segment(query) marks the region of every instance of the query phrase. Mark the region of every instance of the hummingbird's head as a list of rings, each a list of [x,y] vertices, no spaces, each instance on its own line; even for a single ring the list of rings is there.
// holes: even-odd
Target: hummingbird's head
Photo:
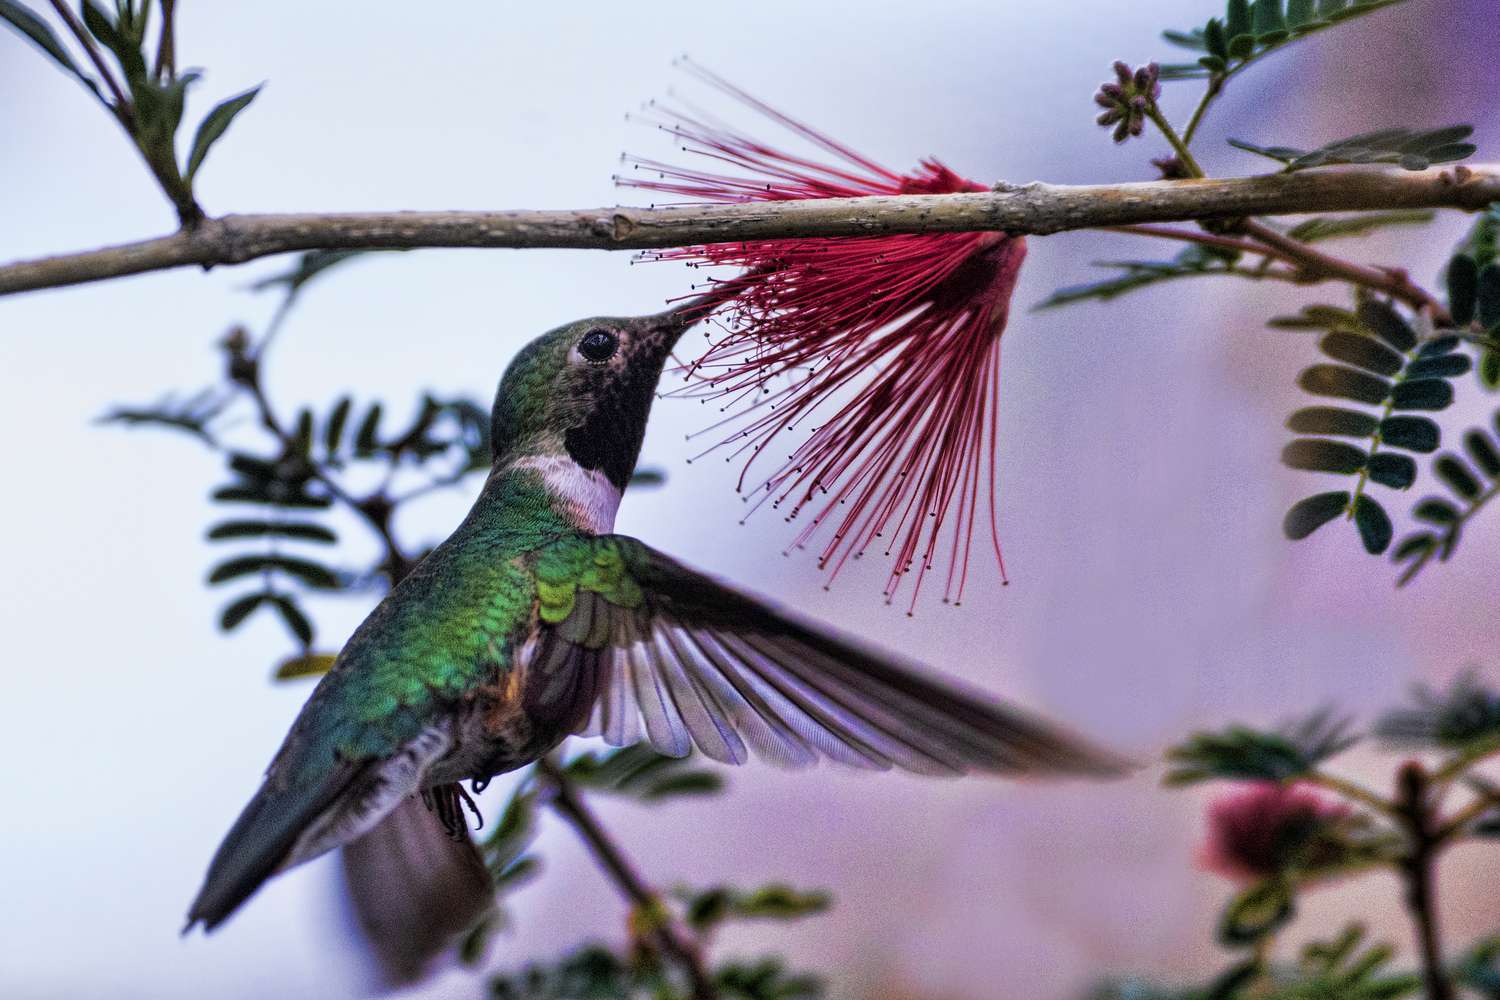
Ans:
[[[641,318],[599,317],[574,322],[550,331],[527,345],[511,363],[501,380],[492,415],[492,445],[496,468],[525,459],[569,460],[585,471],[604,476],[617,491],[623,491],[638,458],[656,386],[668,356],[679,338],[704,312],[694,301],[673,310]]]

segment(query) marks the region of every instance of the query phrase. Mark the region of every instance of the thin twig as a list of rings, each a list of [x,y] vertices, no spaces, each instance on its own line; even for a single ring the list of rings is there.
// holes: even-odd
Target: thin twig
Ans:
[[[1107,231],[1187,242],[1245,253],[1281,259],[1281,255],[1274,249],[1252,241],[1211,233],[1202,230],[1168,226],[1143,224],[1108,227]]]
[[[672,915],[659,895],[644,879],[603,827],[564,774],[550,758],[543,758],[536,765],[538,771],[547,778],[555,790],[552,805],[574,828],[632,906],[644,913],[654,929],[653,935],[659,947],[681,967],[691,983],[694,1000],[714,1000],[718,995],[695,939]]]
[[[538,211],[235,215],[206,219],[190,228],[162,238],[0,266],[0,295],[96,281],[177,267],[236,264],[275,254],[316,249],[385,249],[426,247],[561,248],[632,250],[761,239],[873,236],[906,233],[985,231],[1039,234],[1144,223],[1317,212],[1446,207],[1476,211],[1500,199],[1500,165],[1409,170],[1380,167],[1354,167],[1232,178],[1097,185],[1001,184],[989,192],[803,200],[709,206]]]
[[[1495,799],[1487,795],[1480,795],[1457,811],[1442,824],[1435,834],[1439,841],[1446,842],[1462,834],[1468,826],[1487,813],[1500,807]]]
[[[162,19],[157,51],[153,69],[153,77],[159,82],[163,81],[165,72],[167,80],[176,80],[175,49],[175,0],[160,0]]]
[[[1147,105],[1146,113],[1172,147],[1184,171],[1192,178],[1204,178],[1205,174],[1191,153],[1186,142],[1177,133],[1153,101]]]
[[[72,34],[83,48],[115,101],[109,108],[133,139],[135,130],[133,107],[109,68],[91,35],[63,0],[51,0],[51,5],[66,24]]]
[[[1210,77],[1203,95],[1194,110],[1182,134],[1182,142],[1186,145],[1190,145],[1209,107],[1222,90],[1227,76],[1220,74],[1215,74]]]
[[[1320,785],[1347,798],[1360,803],[1380,814],[1394,817],[1396,813],[1396,806],[1375,792],[1355,782],[1321,771],[1313,771],[1302,778],[1309,783]]]
[[[1435,296],[1413,283],[1404,271],[1359,265],[1316,249],[1308,244],[1290,237],[1258,221],[1247,219],[1241,225],[1242,231],[1254,239],[1276,250],[1282,259],[1295,263],[1312,272],[1344,280],[1392,296],[1419,310],[1426,311],[1439,324],[1447,319],[1447,311]]]

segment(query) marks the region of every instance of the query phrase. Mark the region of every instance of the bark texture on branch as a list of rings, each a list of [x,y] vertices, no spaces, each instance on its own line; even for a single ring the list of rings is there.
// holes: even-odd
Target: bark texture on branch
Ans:
[[[1500,199],[1500,164],[1407,170],[1373,167],[1336,168],[1238,178],[1143,182],[1107,185],[998,184],[989,192],[934,195],[880,196],[684,207],[548,210],[225,215],[165,237],[0,266],[0,295],[83,283],[189,265],[206,267],[239,263],[281,253],[319,249],[382,249],[434,247],[644,249],[774,238],[874,236],[906,233],[1004,230],[1016,234],[1039,234],[1142,223],[1317,212],[1443,207],[1474,211]]]

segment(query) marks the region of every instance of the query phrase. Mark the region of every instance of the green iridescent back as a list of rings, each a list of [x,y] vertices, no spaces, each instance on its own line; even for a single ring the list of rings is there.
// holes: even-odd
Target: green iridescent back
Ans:
[[[301,713],[287,742],[314,752],[301,756],[313,768],[333,750],[348,761],[388,755],[419,734],[445,706],[509,668],[512,651],[530,632],[537,612],[537,582],[528,567],[537,549],[578,534],[553,507],[538,475],[520,470],[492,478],[463,524],[397,585],[349,640],[332,671],[324,678]]]

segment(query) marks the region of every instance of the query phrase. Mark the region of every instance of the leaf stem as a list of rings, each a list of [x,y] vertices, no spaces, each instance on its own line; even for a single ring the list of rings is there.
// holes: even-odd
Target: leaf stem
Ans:
[[[1171,145],[1184,169],[1191,178],[1204,178],[1205,174],[1189,150],[1187,145],[1166,119],[1154,101],[1147,105],[1146,114]]]
[[[159,0],[162,11],[162,20],[156,57],[153,69],[153,77],[160,83],[165,78],[169,80],[176,80],[175,47],[175,0]]]
[[[63,0],[50,0],[51,5],[68,27],[70,32],[84,49],[115,101],[114,105],[106,105],[133,140],[136,132],[133,106],[110,70],[92,37]]]
[[[1436,832],[1437,839],[1445,843],[1459,836],[1467,826],[1488,812],[1500,806],[1495,799],[1488,795],[1481,794],[1446,820]]]
[[[1447,311],[1431,293],[1412,282],[1404,270],[1372,267],[1356,264],[1319,250],[1308,244],[1290,237],[1254,219],[1245,218],[1240,224],[1241,232],[1277,251],[1279,256],[1312,272],[1343,280],[1393,297],[1420,311],[1426,311],[1438,326],[1448,319]]]
[[[1194,110],[1182,134],[1182,142],[1185,147],[1190,145],[1201,123],[1208,108],[1222,90],[1225,82],[1230,74],[1215,73],[1210,76],[1208,84],[1203,95]]]

